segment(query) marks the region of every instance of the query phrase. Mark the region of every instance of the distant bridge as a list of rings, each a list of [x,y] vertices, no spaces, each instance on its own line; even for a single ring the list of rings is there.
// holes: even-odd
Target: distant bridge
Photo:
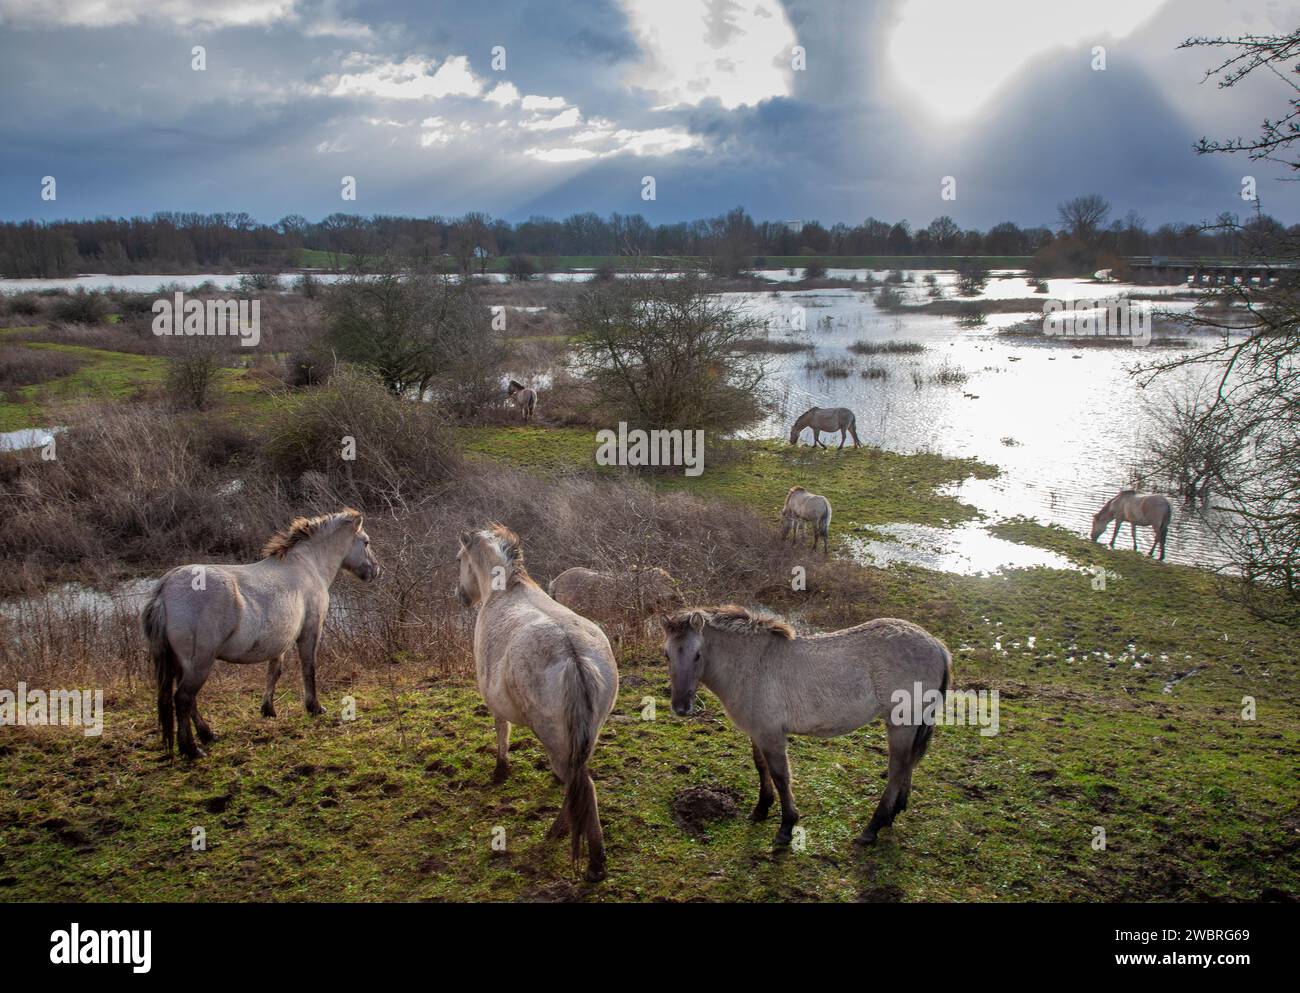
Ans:
[[[1256,283],[1261,286],[1270,286],[1274,281],[1287,276],[1300,275],[1300,263],[1280,260],[1206,260],[1165,256],[1133,256],[1125,260],[1133,275],[1133,282],[1145,283],[1208,285],[1242,283]]]

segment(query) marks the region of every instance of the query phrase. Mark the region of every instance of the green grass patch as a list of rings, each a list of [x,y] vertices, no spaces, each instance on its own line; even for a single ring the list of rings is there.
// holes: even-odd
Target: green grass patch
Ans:
[[[82,358],[85,363],[73,374],[18,389],[0,402],[0,431],[51,426],[52,408],[61,404],[85,400],[129,400],[144,390],[160,387],[166,377],[167,358],[62,343],[26,342],[24,347],[64,352]],[[278,400],[248,369],[223,367],[218,376],[218,391],[233,413],[260,423],[273,414]],[[19,327],[1,333],[34,330]]]
[[[333,710],[344,693],[357,698],[356,721],[306,718],[288,693],[276,720],[261,719],[253,684],[206,689],[204,713],[221,736],[206,760],[161,762],[149,692],[110,694],[104,737],[88,739],[69,729],[16,729],[0,748],[0,896],[7,900],[110,901],[679,901],[1220,900],[1297,891],[1293,768],[1282,755],[1300,745],[1295,725],[1275,713],[1249,725],[1179,701],[1150,704],[1024,692],[1002,702],[1000,734],[984,738],[974,727],[944,727],[915,775],[910,807],[872,850],[851,845],[877,800],[886,763],[883,729],[876,726],[831,740],[796,738],[791,744],[796,799],[801,808],[802,848],[773,852],[775,820],[753,825],[746,818],[757,791],[747,743],[707,693],[698,717],[671,716],[664,668],[624,665],[621,697],[597,747],[593,767],[611,870],[604,884],[584,885],[569,867],[567,846],[543,840],[562,799],[534,735],[515,730],[508,781],[492,785],[493,722],[469,684],[390,690],[367,684],[329,686],[322,697]],[[678,792],[696,785],[736,796],[737,812],[689,831],[673,810]],[[1106,829],[1106,851],[1091,848],[1094,825]],[[641,719],[646,696],[655,699],[657,720]],[[203,851],[191,845],[197,827],[207,836]]]
[[[779,441],[749,441],[730,444],[721,464],[707,462],[699,477],[686,477],[681,470],[639,474],[655,486],[734,501],[775,519],[791,486],[802,485],[831,499],[837,530],[893,522],[950,526],[979,516],[973,508],[935,492],[940,486],[974,476],[987,479],[997,474],[996,468],[973,459],[954,459],[932,454],[901,455],[873,448],[816,449],[809,445],[794,447]],[[596,443],[594,430],[574,428],[495,427],[462,429],[459,439],[467,450],[525,468],[542,471],[599,471],[603,473],[636,472],[621,467],[598,467],[595,462]]]

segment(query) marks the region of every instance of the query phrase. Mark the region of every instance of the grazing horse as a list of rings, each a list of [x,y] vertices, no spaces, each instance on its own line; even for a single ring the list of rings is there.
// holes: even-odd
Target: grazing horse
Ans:
[[[813,537],[812,548],[816,550],[818,539],[822,540],[826,554],[829,554],[828,541],[829,527],[832,515],[831,505],[826,497],[811,493],[801,486],[793,486],[789,491],[782,509],[783,526],[782,531],[782,542],[790,534],[792,543],[797,541],[799,532],[804,523],[811,523],[813,527]]]
[[[536,392],[511,378],[508,388],[508,397],[521,410],[525,423],[533,418],[536,406]]]
[[[547,589],[552,598],[583,616],[596,620],[625,616],[629,610],[639,613],[661,613],[682,602],[670,574],[661,568],[638,569],[634,566],[625,572],[611,575],[579,567],[567,569],[552,580]]]
[[[285,653],[296,643],[302,670],[305,710],[313,715],[325,712],[316,697],[315,660],[330,599],[329,587],[341,568],[367,582],[380,572],[359,512],[350,508],[330,515],[297,519],[267,542],[261,561],[246,565],[186,565],[169,570],[156,585],[143,611],[143,629],[150,648],[158,689],[158,714],[165,748],[172,751],[174,729],[179,732],[179,752],[191,760],[205,754],[195,744],[190,722],[204,745],[216,738],[198,711],[196,698],[217,659],[238,664],[270,662],[261,713],[274,717],[273,694]]]
[[[868,844],[907,807],[913,769],[924,755],[932,735],[935,706],[941,706],[951,683],[951,656],[944,644],[921,628],[904,620],[878,619],[844,630],[801,638],[776,616],[731,605],[680,611],[662,620],[670,677],[672,710],[681,717],[692,713],[699,684],[716,694],[733,723],[750,737],[760,790],[751,821],[766,819],[776,793],[780,796],[782,817],[774,843],[787,846],[799,816],[791,793],[787,741],[789,733],[831,738],[850,732],[887,713],[888,780],[876,811],[857,843]]]
[[[1135,490],[1121,490],[1093,516],[1091,538],[1094,542],[1100,537],[1109,523],[1114,519],[1115,525],[1109,545],[1113,549],[1121,523],[1130,523],[1134,551],[1138,550],[1136,535],[1136,525],[1151,526],[1154,531],[1154,538],[1147,557],[1153,556],[1157,543],[1160,548],[1160,561],[1164,560],[1167,535],[1172,516],[1172,505],[1165,496],[1158,494],[1138,494]]]
[[[859,439],[856,433],[856,419],[854,413],[847,408],[826,408],[814,407],[800,415],[791,428],[789,439],[790,445],[797,445],[804,428],[812,427],[814,446],[828,447],[820,442],[820,433],[825,432],[832,433],[839,432],[841,436],[839,448],[843,448],[848,434],[852,436],[854,447],[860,447]]]
[[[545,746],[553,770],[565,787],[563,804],[547,839],[571,835],[571,857],[576,866],[585,840],[588,848],[587,881],[595,882],[605,877],[606,861],[595,791],[588,769],[599,731],[616,702],[619,675],[608,639],[596,624],[551,599],[526,573],[519,537],[499,524],[460,537],[458,597],[466,607],[478,607],[474,638],[477,685],[495,720],[497,746],[494,782],[503,781],[509,773],[508,746],[511,723],[530,727]]]

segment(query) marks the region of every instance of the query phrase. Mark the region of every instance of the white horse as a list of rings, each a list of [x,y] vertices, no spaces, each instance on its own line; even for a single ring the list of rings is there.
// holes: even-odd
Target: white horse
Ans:
[[[190,722],[205,745],[216,737],[198,712],[196,698],[217,659],[240,664],[270,662],[262,713],[274,717],[273,694],[285,653],[296,644],[301,664],[305,707],[309,715],[324,713],[315,693],[315,659],[330,600],[329,588],[341,567],[366,582],[380,573],[358,510],[347,510],[312,518],[298,518],[266,543],[263,560],[249,565],[190,565],[174,568],[162,577],[145,606],[142,619],[157,679],[159,720],[166,751],[172,750],[175,717],[181,755],[194,759],[204,754],[195,744]]]
[[[600,729],[617,701],[618,673],[609,641],[596,624],[551,599],[525,572],[520,538],[499,524],[460,537],[458,597],[465,606],[478,606],[474,644],[478,688],[496,721],[497,750],[494,782],[508,776],[508,743],[511,723],[531,727],[545,747],[555,774],[565,784],[564,802],[547,838],[571,835],[571,856],[576,865],[585,840],[588,848],[588,882],[605,878],[606,860],[595,792],[588,768]]]

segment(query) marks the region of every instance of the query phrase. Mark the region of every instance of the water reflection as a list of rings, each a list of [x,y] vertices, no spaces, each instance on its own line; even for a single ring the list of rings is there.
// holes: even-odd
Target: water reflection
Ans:
[[[1145,392],[1130,370],[1155,354],[1151,349],[1075,347],[1065,343],[1005,336],[996,332],[1042,310],[991,315],[983,327],[962,329],[952,317],[929,314],[896,314],[879,310],[868,293],[853,288],[741,294],[744,304],[767,320],[773,338],[813,344],[815,351],[770,355],[779,409],[754,435],[783,438],[792,418],[812,405],[853,408],[862,442],[903,453],[934,452],[949,456],[973,456],[1000,467],[1002,474],[995,480],[968,480],[950,491],[958,499],[979,509],[991,522],[1021,515],[1087,535],[1093,512],[1130,481],[1146,450]],[[1222,516],[1176,505],[1166,558],[1186,564],[1218,566],[1225,560],[1214,534]],[[1151,291],[1146,287],[1052,279],[1052,295],[1077,298]],[[919,354],[855,354],[848,347],[856,342],[880,343],[919,342],[925,347]],[[991,281],[986,298],[1032,297],[1022,278]],[[1203,347],[1203,340],[1189,331],[1187,344],[1161,354],[1170,357]],[[967,554],[983,570],[995,567],[973,543]],[[1194,381],[1200,374],[1188,373],[1168,379],[1165,385]],[[799,330],[795,305],[805,308],[806,330]],[[962,536],[988,549],[976,528]],[[916,286],[907,289],[921,300],[924,290],[919,273]],[[1138,541],[1144,553],[1152,536],[1143,530]],[[1191,301],[1175,301],[1169,310],[1189,310]],[[931,560],[947,560],[937,551]]]
[[[899,563],[962,575],[988,575],[1012,568],[1040,567],[1067,570],[1080,568],[1062,555],[1009,541],[990,534],[982,524],[966,524],[951,529],[908,524],[890,524],[872,529],[884,535],[885,540],[849,535],[843,543],[856,560],[866,565],[886,566]]]

